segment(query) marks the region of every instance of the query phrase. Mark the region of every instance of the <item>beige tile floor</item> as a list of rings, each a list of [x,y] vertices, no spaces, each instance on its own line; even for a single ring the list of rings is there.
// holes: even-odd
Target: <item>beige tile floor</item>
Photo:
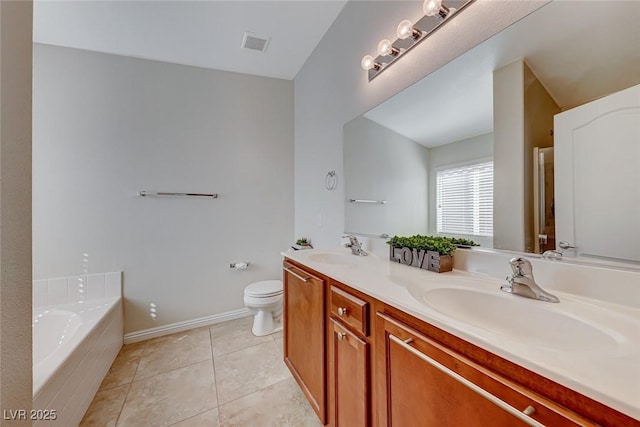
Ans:
[[[282,334],[278,333],[264,337],[256,337],[251,334],[251,318],[245,318],[123,346],[81,423],[81,427],[96,426],[105,427],[126,426],[141,427],[164,426],[187,427],[316,427],[321,425],[282,360]]]

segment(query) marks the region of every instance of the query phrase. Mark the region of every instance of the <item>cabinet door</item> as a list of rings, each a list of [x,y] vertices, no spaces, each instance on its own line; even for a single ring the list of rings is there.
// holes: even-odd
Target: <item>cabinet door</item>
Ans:
[[[356,336],[338,322],[331,318],[333,359],[334,409],[334,422],[333,427],[365,427],[370,425],[369,412],[369,344]]]
[[[452,351],[414,330],[381,314],[384,319],[384,345],[386,353],[387,425],[400,427],[409,426],[463,426],[468,427],[561,426],[596,425],[579,416]]]
[[[324,288],[325,284],[324,280],[311,274],[285,261],[284,271],[284,361],[303,391],[322,423],[326,424],[326,415],[325,334],[325,323],[324,319],[325,307],[324,298],[325,292]]]

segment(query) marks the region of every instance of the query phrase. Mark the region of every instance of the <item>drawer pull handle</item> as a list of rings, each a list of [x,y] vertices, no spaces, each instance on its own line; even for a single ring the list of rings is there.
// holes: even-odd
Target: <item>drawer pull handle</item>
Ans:
[[[346,334],[344,333],[338,332],[336,333],[338,340],[343,341],[346,336]]]
[[[528,416],[533,415],[536,411],[536,409],[532,406],[530,405],[522,411],[523,413],[524,414]]]
[[[347,313],[347,308],[339,307],[337,310],[338,314],[341,316],[345,316]]]
[[[289,268],[283,267],[284,270],[299,279],[306,283],[309,282],[309,278],[308,277],[304,277],[298,274]]]
[[[402,347],[433,367],[469,388],[470,389],[530,426],[537,427],[546,427],[527,415],[525,411],[529,411],[530,406],[522,412],[465,378],[428,356],[417,350],[402,340],[389,333],[389,339]]]

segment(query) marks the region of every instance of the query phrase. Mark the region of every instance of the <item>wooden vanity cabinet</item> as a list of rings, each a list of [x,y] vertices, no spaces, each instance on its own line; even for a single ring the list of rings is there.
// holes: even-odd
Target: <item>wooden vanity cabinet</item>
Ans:
[[[495,426],[543,425],[551,427],[574,426],[627,426],[640,427],[639,421],[514,363],[500,357],[370,296],[287,259],[284,263],[285,315],[284,352],[285,362],[323,424],[335,427],[366,427]]]
[[[284,361],[322,423],[326,425],[326,399],[325,314],[325,279],[285,260],[283,264],[284,304]]]

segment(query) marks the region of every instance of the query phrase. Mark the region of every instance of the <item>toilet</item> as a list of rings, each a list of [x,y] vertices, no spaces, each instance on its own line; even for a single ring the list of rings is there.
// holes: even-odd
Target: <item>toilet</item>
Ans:
[[[244,289],[244,302],[246,307],[251,310],[256,312],[253,323],[252,329],[252,333],[257,336],[263,336],[271,334],[282,329],[282,311],[283,289],[282,281],[278,280],[270,280],[251,283]]]

